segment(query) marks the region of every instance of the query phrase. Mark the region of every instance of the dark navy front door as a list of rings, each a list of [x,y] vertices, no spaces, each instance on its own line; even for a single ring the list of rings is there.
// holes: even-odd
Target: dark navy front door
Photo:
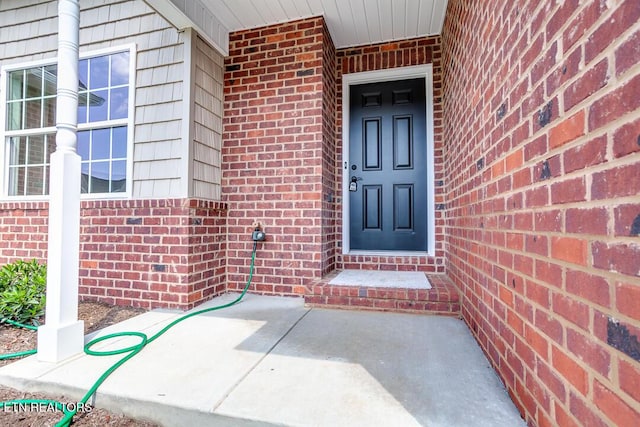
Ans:
[[[348,172],[349,176],[350,230],[350,250],[363,250],[427,251],[427,195],[426,110],[425,79],[406,80],[350,86],[350,132]]]

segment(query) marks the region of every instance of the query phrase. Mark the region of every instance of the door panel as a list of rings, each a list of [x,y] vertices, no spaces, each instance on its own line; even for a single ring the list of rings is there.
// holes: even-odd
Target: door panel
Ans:
[[[364,122],[364,133],[365,131],[364,139],[365,151],[363,167],[366,170],[381,170],[381,164],[380,160],[381,152],[381,134],[380,129],[381,121],[378,117],[374,119],[366,119]]]
[[[382,223],[382,200],[381,193],[382,187],[379,185],[368,185],[363,186],[364,206],[363,215],[364,213],[364,229],[371,231],[372,230],[380,230]]]
[[[413,167],[412,160],[413,148],[412,146],[413,142],[411,133],[412,125],[412,116],[407,116],[405,117],[393,117],[394,127],[393,141],[394,147],[394,169],[409,169]]]
[[[409,231],[413,231],[413,216],[414,212],[413,205],[414,204],[413,197],[413,184],[399,184],[394,186],[394,230],[398,231],[400,230]]]
[[[427,251],[427,205],[426,106],[424,78],[370,84],[350,86],[350,104],[349,181],[355,191],[349,191],[350,215],[350,249],[355,250],[398,250]]]

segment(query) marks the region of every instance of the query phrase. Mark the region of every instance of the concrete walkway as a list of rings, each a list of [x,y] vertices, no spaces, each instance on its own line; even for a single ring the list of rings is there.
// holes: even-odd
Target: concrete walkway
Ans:
[[[180,323],[152,343],[108,378],[98,391],[94,405],[153,421],[166,426],[410,426],[453,427],[458,426],[517,427],[525,425],[500,382],[462,321],[455,318],[406,314],[330,310],[305,308],[301,299],[246,295],[245,299],[233,307],[196,316]],[[82,355],[58,365],[40,362],[33,356],[0,368],[0,384],[24,390],[63,394],[79,400],[105,369],[122,356],[97,357]],[[166,311],[152,311],[108,328],[90,338],[118,331],[141,331],[150,336],[183,313]],[[123,338],[100,343],[93,350],[132,345],[138,339]],[[197,308],[204,308],[231,301],[238,295],[225,295]]]

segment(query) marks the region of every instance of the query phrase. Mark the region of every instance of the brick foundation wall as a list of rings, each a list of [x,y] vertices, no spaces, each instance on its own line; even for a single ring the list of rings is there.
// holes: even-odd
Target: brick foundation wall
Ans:
[[[22,259],[27,260],[31,259],[46,260],[47,255],[48,209],[48,203],[42,202],[1,202],[0,207],[0,266],[13,261]]]
[[[225,291],[226,208],[223,203],[198,200],[168,199],[164,200],[129,200],[83,201],[81,205],[80,266],[80,298],[86,300],[95,300],[112,304],[142,307],[149,309],[158,307],[188,309]],[[48,202],[2,202],[0,206],[0,265],[19,259],[38,259],[46,263],[47,256]]]
[[[499,374],[529,426],[640,426],[640,197],[640,4],[635,0],[610,2],[569,0],[562,2],[517,1],[473,2],[450,0],[442,36],[444,79],[444,125],[447,196],[448,274],[463,291],[462,312],[466,322]]]
[[[434,142],[435,190],[436,217],[435,256],[378,256],[344,255],[338,251],[336,266],[341,269],[368,269],[422,271],[436,273],[445,273],[444,205],[444,171],[442,141],[442,85],[441,46],[440,37],[424,37],[415,39],[341,49],[337,50],[336,66],[337,74],[336,90],[337,94],[336,117],[336,180],[337,194],[342,194],[341,170],[342,136],[342,76],[351,73],[382,70],[409,66],[433,64]],[[337,228],[341,240],[342,214],[340,209],[337,214]]]
[[[323,172],[324,135],[323,114],[327,100],[323,96],[323,84],[331,78],[324,76],[323,53],[326,32],[322,17],[317,17],[261,28],[231,33],[229,55],[225,60],[223,140],[222,158],[223,170],[222,186],[223,200],[229,203],[228,224],[228,259],[227,276],[230,289],[238,289],[244,285],[249,262],[246,253],[251,251],[252,243],[247,241],[254,221],[260,222],[267,234],[267,241],[259,245],[252,291],[283,295],[302,295],[305,284],[320,277],[323,269],[323,209],[330,209],[329,203],[325,206],[328,173]]]

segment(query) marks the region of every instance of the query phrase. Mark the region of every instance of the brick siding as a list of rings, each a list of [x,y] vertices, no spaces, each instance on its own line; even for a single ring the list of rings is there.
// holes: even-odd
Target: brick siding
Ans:
[[[450,0],[442,38],[444,81],[444,161],[446,165],[448,274],[462,290],[462,314],[529,425],[640,426],[640,347],[638,343],[640,328],[640,198],[640,65],[640,4],[635,0],[611,2],[574,0],[561,2],[510,1],[476,2]]]
[[[436,255],[428,257],[392,256],[346,256],[341,254],[342,227],[341,122],[342,74],[432,63],[434,67],[436,195],[436,204],[443,205],[442,131],[440,43],[439,36],[339,50],[335,49],[322,18],[311,18],[293,22],[233,33],[230,37],[230,53],[225,62],[225,110],[223,144],[223,200],[229,203],[229,285],[233,290],[243,283],[234,276],[247,268],[247,261],[236,253],[237,248],[246,252],[252,243],[244,241],[255,221],[260,222],[269,236],[266,244],[261,245],[256,263],[255,290],[262,293],[285,294],[303,294],[306,286],[335,269],[350,268],[444,272],[444,218],[441,211],[436,211]]]
[[[135,200],[83,201],[81,207],[79,294],[82,300],[95,300],[113,304],[134,306],[149,309],[159,307],[188,309],[225,291],[226,207],[223,203],[198,200],[167,199],[163,200]],[[0,265],[19,259],[38,259],[45,262],[47,256],[48,202],[2,202],[0,206]]]
[[[340,215],[340,181],[341,177],[339,165],[341,157],[337,147],[339,146],[336,137],[336,101],[337,97],[336,64],[336,51],[327,27],[323,24],[323,79],[322,83],[323,99],[323,119],[322,123],[323,147],[322,154],[323,170],[322,182],[323,190],[322,231],[322,272],[323,276],[335,270],[337,266],[337,257],[339,253],[339,243],[342,237],[339,221]]]
[[[259,221],[267,235],[267,241],[259,246],[252,291],[283,295],[303,295],[305,282],[321,277],[322,270],[332,263],[331,241],[336,238],[330,233],[324,236],[323,231],[330,228],[334,209],[329,197],[333,193],[332,136],[322,132],[331,132],[330,114],[331,91],[322,92],[325,85],[331,84],[332,78],[327,72],[324,50],[330,50],[331,46],[322,18],[313,18],[230,34],[230,53],[225,62],[225,95],[223,128],[223,171],[222,188],[223,200],[229,204],[228,223],[228,259],[227,276],[230,289],[242,287],[249,262],[244,255],[253,244],[246,241],[254,221]]]

